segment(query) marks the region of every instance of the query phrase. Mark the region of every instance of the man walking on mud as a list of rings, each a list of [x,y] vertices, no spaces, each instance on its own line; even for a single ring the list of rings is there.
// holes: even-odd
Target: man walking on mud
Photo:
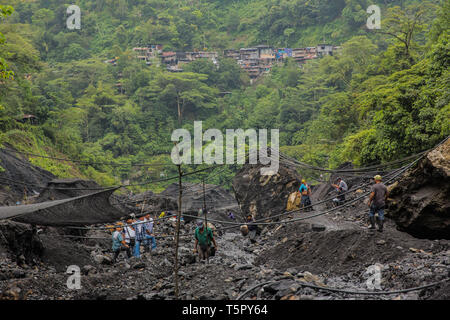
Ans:
[[[386,186],[382,182],[382,178],[379,174],[374,177],[375,183],[372,188],[368,204],[370,208],[369,216],[369,220],[371,225],[368,229],[375,229],[375,214],[378,213],[378,231],[381,232],[383,231],[384,215],[384,210],[385,206],[389,193]]]
[[[210,228],[206,227],[202,220],[197,223],[197,227],[195,231],[195,236],[194,253],[198,252],[200,260],[204,260],[209,258],[210,254],[211,246],[211,242],[213,243],[216,251],[217,251],[217,245],[215,240],[213,234],[212,230]]]

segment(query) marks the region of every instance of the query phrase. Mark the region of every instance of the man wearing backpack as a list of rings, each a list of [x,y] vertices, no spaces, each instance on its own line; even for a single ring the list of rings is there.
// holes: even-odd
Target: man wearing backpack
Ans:
[[[217,245],[215,240],[213,234],[212,230],[204,225],[203,221],[199,221],[197,224],[197,227],[195,231],[195,238],[194,253],[199,253],[199,259],[202,260],[208,259],[210,255],[211,241],[214,245],[215,252],[217,249]]]
[[[309,206],[311,206],[311,202],[310,198],[311,190],[305,179],[302,179],[302,183],[299,189],[299,193],[301,194],[301,206],[302,208],[306,207],[310,207],[305,211],[309,211],[313,209]]]

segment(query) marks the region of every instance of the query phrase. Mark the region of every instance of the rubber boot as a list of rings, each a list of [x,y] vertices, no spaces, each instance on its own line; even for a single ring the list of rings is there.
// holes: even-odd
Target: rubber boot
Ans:
[[[384,220],[378,219],[378,230],[379,232],[383,232],[383,226]]]
[[[375,217],[369,217],[370,224],[371,224],[369,228],[371,230],[377,229],[375,227]]]

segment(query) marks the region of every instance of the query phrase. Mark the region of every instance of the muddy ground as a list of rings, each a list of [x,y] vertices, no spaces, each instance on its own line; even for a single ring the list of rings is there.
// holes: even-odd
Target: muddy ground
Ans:
[[[393,223],[387,223],[384,233],[367,230],[363,221],[359,221],[350,211],[315,218],[306,222],[264,227],[255,244],[235,230],[230,230],[217,237],[219,249],[215,257],[211,258],[209,264],[197,261],[193,251],[193,240],[189,233],[195,228],[192,223],[184,225],[181,231],[180,251],[180,299],[234,299],[254,285],[287,277],[279,282],[258,288],[249,293],[244,299],[411,299],[450,299],[450,283],[428,289],[395,295],[354,295],[330,292],[302,287],[300,283],[308,283],[326,287],[368,291],[366,268],[376,264],[381,268],[381,289],[387,291],[410,288],[442,280],[449,277],[450,263],[450,241],[418,239],[397,230]],[[5,253],[0,261],[0,296],[7,299],[174,299],[173,259],[174,253],[173,226],[168,222],[162,222],[155,227],[166,238],[158,238],[158,248],[153,253],[144,253],[141,259],[121,257],[115,265],[110,265],[109,236],[105,231],[88,231],[87,236],[96,239],[75,240],[62,237],[49,227],[39,235],[45,249],[40,262],[35,265],[20,264]],[[64,273],[71,264],[79,265],[82,273],[80,290],[69,290],[66,285],[69,274]],[[325,231],[312,231],[311,224],[328,226]],[[294,217],[311,213],[294,213]]]

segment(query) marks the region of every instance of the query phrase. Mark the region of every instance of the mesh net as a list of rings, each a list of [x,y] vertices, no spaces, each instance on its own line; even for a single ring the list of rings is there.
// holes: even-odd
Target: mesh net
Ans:
[[[5,219],[13,219],[14,221],[45,226],[79,226],[102,223],[112,222],[116,221],[125,215],[125,213],[112,206],[109,201],[109,197],[118,188],[114,188],[70,198],[26,205],[0,207],[0,220]]]

